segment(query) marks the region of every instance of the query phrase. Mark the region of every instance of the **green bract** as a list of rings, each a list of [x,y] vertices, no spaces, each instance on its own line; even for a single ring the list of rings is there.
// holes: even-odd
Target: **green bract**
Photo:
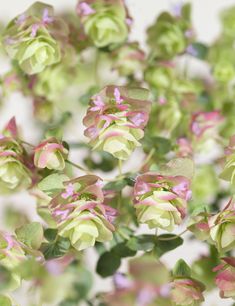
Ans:
[[[126,15],[125,8],[121,1],[112,1],[101,0],[97,1],[92,1],[91,8],[95,11],[88,15],[82,17],[82,22],[84,26],[85,33],[89,36],[95,45],[100,48],[115,45],[122,43],[126,40],[128,32],[128,28],[126,22]]]
[[[13,19],[8,25],[4,31],[3,36],[3,43],[6,51],[11,58],[17,61],[22,70],[28,74],[34,74],[43,71],[45,67],[59,62],[61,58],[61,52],[59,43],[56,39],[56,28],[61,30],[64,26],[58,19],[53,17],[53,8],[50,6],[36,1],[27,11]]]

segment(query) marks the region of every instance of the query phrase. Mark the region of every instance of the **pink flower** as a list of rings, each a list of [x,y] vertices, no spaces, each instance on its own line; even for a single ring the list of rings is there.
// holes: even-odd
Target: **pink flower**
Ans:
[[[114,91],[114,96],[117,103],[117,104],[121,104],[123,102],[123,98],[122,100],[120,92],[118,88],[115,88]]]
[[[201,137],[206,131],[215,129],[220,122],[221,122],[223,118],[220,113],[219,111],[215,111],[211,112],[198,112],[192,115],[191,126],[191,130],[196,137]]]
[[[78,3],[77,9],[77,13],[82,16],[87,16],[95,13],[96,12],[90,5],[85,2],[80,2],[82,3]]]
[[[218,273],[215,279],[216,284],[220,290],[220,296],[223,298],[235,298],[235,258],[233,257],[224,257],[226,258],[222,258],[223,262],[223,263],[213,269],[213,271],[218,271]]]

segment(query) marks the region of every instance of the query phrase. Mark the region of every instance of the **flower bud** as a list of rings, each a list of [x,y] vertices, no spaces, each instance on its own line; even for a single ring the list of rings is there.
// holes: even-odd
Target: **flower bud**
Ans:
[[[92,175],[86,175],[66,182],[65,190],[52,200],[49,206],[52,212],[52,215],[56,221],[59,235],[70,239],[72,246],[79,251],[95,245],[95,241],[104,242],[112,239],[112,232],[114,228],[110,221],[110,212],[113,218],[112,208],[103,205],[104,197],[100,185],[100,181],[99,177]]]
[[[85,32],[95,45],[95,46],[100,48],[105,47],[112,45],[116,45],[122,43],[126,40],[128,32],[128,26],[126,22],[127,15],[125,7],[122,1],[118,0],[111,1],[105,0],[85,0],[79,2],[77,6],[77,11],[81,19]]]
[[[30,7],[30,8],[20,15],[14,18],[7,26],[3,34],[3,43],[6,51],[11,58],[17,61],[22,70],[28,74],[34,74],[43,71],[45,67],[59,62],[61,58],[61,52],[59,44],[55,39],[62,33],[67,34],[67,29],[64,23],[53,15],[53,7],[37,2]]]
[[[223,262],[223,263],[213,269],[213,271],[218,271],[218,273],[215,279],[216,284],[220,290],[220,294],[221,298],[231,298],[235,299],[235,258],[233,257],[224,257],[226,258],[222,258]]]
[[[172,284],[173,288],[171,293],[173,302],[174,304],[172,305],[187,306],[199,306],[204,300],[203,294],[202,293],[205,289],[203,285],[199,282],[193,279],[189,278],[176,278],[173,282]]]
[[[138,176],[134,187],[135,207],[136,208],[137,218],[139,222],[148,224],[149,228],[161,228],[170,231],[174,230],[174,226],[180,224],[185,216],[187,201],[190,198],[189,181],[186,177],[180,176],[164,176],[153,173]]]
[[[65,159],[67,158],[68,154],[68,150],[60,143],[54,138],[49,138],[51,139],[46,140],[38,145],[35,149],[34,158],[34,163],[36,167],[41,168],[46,168],[56,170],[63,170],[65,166]]]
[[[94,149],[102,150],[110,153],[115,157],[122,160],[126,160],[137,146],[140,146],[139,140],[145,135],[143,130],[148,120],[151,102],[137,98],[140,95],[146,97],[146,91],[143,89],[135,89],[132,91],[124,87],[119,87],[109,86],[105,88],[98,94],[92,98],[89,108],[83,122],[87,128],[85,131],[85,135],[91,139],[90,143]]]
[[[235,247],[235,213],[235,205],[232,199],[230,201],[226,207],[220,212],[214,216],[209,219],[210,235],[211,238],[215,244],[218,251],[222,253],[227,252],[231,250]]]

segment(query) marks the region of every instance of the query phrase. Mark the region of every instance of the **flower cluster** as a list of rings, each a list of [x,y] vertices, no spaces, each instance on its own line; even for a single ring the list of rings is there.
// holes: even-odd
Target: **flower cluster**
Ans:
[[[134,188],[135,205],[138,222],[148,224],[149,228],[161,228],[169,231],[173,230],[175,225],[180,225],[186,214],[187,202],[191,196],[191,193],[189,189],[190,182],[186,177],[178,176],[173,177],[160,175],[155,173],[149,173],[138,176]]]
[[[83,121],[87,128],[85,131],[85,135],[91,139],[90,143],[95,151],[95,149],[103,150],[110,153],[117,158],[122,160],[126,160],[137,146],[140,146],[139,140],[144,137],[144,128],[147,123],[150,109],[150,101],[139,99],[138,95],[141,96],[142,92],[146,95],[144,89],[137,90],[137,96],[132,96],[131,91],[124,87],[109,86],[105,88],[98,94],[91,98],[91,102],[86,115]]]
[[[225,154],[226,152],[226,160],[223,171],[222,172],[220,175],[221,178],[227,181],[230,181],[231,185],[234,186],[235,186],[235,176],[234,178],[235,170],[235,136],[232,136],[230,139],[229,145],[226,149]]]
[[[114,227],[111,222],[112,220],[112,216],[115,215],[115,210],[103,204],[104,196],[101,187],[101,181],[99,177],[92,175],[87,175],[65,182],[65,188],[59,195],[52,199],[49,205],[52,215],[57,222],[59,235],[70,239],[72,246],[79,251],[95,245],[95,241],[104,242],[112,239],[112,231],[114,231]]]
[[[125,6],[121,0],[101,0],[97,1],[91,0],[82,0],[78,2],[77,9],[78,14],[84,27],[84,31],[93,42],[99,48],[115,45],[122,43],[126,40],[128,32],[128,19]]]
[[[216,278],[215,280],[217,285],[220,290],[220,296],[223,298],[231,298],[235,299],[235,258],[233,257],[226,257],[221,259],[223,260],[223,263],[214,268],[215,269],[213,270],[217,272]]]
[[[16,119],[12,118],[4,130],[0,138],[0,189],[2,193],[7,193],[20,190],[21,189],[27,189],[32,183],[30,171],[26,164],[26,153],[24,149],[20,143],[17,139],[17,130],[15,120]]]
[[[34,74],[43,71],[45,67],[59,62],[61,58],[61,51],[59,43],[54,37],[58,38],[62,34],[66,35],[66,25],[60,20],[54,16],[52,7],[39,2],[37,2],[31,6],[28,10],[13,19],[6,28],[3,34],[3,44],[9,56],[13,59],[17,61],[22,70],[29,74]],[[63,33],[58,33],[62,30],[63,28]]]

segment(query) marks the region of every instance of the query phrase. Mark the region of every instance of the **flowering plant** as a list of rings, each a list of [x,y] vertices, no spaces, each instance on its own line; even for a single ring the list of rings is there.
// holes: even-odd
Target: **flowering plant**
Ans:
[[[11,60],[9,70],[0,75],[0,93],[1,121],[6,123],[0,134],[0,195],[1,199],[0,258],[0,306],[26,305],[93,306],[188,306],[209,305],[210,291],[214,292],[215,306],[222,304],[221,299],[231,304],[235,298],[235,144],[234,103],[235,57],[234,53],[235,35],[235,7],[221,13],[221,34],[214,42],[206,45],[199,40],[191,20],[191,4],[179,4],[160,14],[146,32],[147,45],[131,40],[131,29],[136,25],[129,11],[128,0],[80,0],[72,10],[57,14],[51,5],[37,2],[4,26],[0,23],[1,43],[0,58]],[[194,72],[195,62],[207,68],[206,73]],[[6,107],[13,116],[5,120],[3,114]],[[27,101],[19,104],[18,96]],[[17,108],[8,106],[17,102]],[[26,296],[23,305],[20,296]]]

